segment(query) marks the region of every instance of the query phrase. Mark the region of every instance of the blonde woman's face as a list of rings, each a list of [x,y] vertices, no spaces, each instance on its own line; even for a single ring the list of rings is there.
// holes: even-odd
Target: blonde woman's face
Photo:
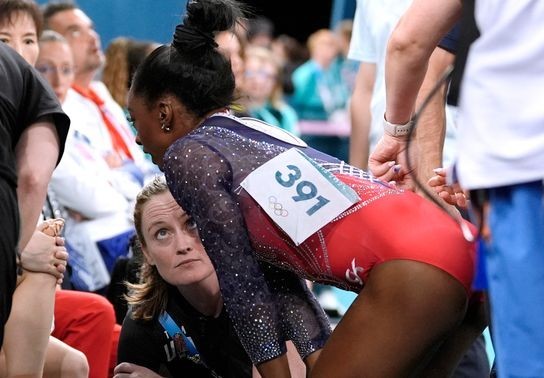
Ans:
[[[244,81],[244,93],[253,101],[259,103],[263,103],[267,101],[273,92],[277,82],[277,70],[274,64],[267,62],[260,58],[248,56],[246,59]]]
[[[19,11],[12,15],[11,20],[6,20],[5,24],[0,26],[0,40],[10,46],[22,56],[29,64],[34,65],[38,57],[39,49],[37,31],[37,27],[32,18],[28,13]]]
[[[148,263],[155,266],[163,279],[170,284],[178,287],[196,284],[215,274],[213,266],[200,240],[196,226],[192,219],[175,201],[169,191],[168,191],[154,196],[144,205],[142,213],[142,232],[145,242],[142,249]]]
[[[63,102],[69,89],[74,81],[74,62],[71,50],[67,43],[56,41],[41,43],[40,52],[36,64],[36,68],[50,84],[60,101]]]

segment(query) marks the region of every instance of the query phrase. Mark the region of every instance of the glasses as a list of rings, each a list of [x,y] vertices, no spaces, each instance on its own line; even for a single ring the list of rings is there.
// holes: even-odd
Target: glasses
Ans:
[[[56,73],[61,76],[69,76],[73,74],[74,72],[74,68],[70,66],[60,66],[60,67],[52,65],[36,65],[36,67],[37,71],[41,73],[43,75],[50,75]]]
[[[244,76],[248,78],[254,78],[258,77],[270,80],[274,80],[276,79],[276,75],[270,72],[269,72],[262,70],[247,70],[244,72]]]

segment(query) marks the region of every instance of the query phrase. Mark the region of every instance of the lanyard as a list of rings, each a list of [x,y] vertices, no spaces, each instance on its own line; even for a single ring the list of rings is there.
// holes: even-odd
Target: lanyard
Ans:
[[[91,88],[85,89],[73,84],[72,88],[82,96],[93,102],[99,110],[102,117],[103,121],[106,126],[111,139],[114,150],[121,156],[130,160],[134,160],[129,148],[125,140],[118,129],[115,125],[117,123],[105,106],[105,103]]]
[[[165,330],[172,339],[176,340],[177,338],[181,338],[183,343],[182,350],[186,355],[190,356],[198,356],[198,352],[194,344],[190,338],[186,334],[165,310],[159,317],[159,321]]]

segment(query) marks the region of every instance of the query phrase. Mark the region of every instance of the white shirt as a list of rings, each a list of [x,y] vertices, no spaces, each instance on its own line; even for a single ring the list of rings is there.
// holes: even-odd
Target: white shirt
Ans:
[[[472,45],[466,65],[461,91],[459,122],[459,147],[458,174],[463,187],[470,189],[495,187],[544,179],[544,1],[540,0],[476,0],[475,17],[481,36]]]
[[[71,259],[75,274],[84,284],[86,290],[96,290],[103,287],[109,283],[109,273],[96,243],[133,230],[132,216],[134,201],[142,186],[130,173],[121,169],[110,169],[103,156],[113,150],[111,139],[97,106],[90,100],[70,89],[62,107],[71,120],[71,126],[66,142],[64,155],[53,173],[50,186],[59,204],[65,208],[73,210],[83,216],[85,220],[70,217],[66,218],[65,237],[71,248]],[[122,109],[111,97],[102,83],[96,82],[91,86],[104,102],[108,110],[117,120],[117,127],[127,142],[136,164],[144,170],[152,165],[144,157],[143,152],[136,143]]]
[[[63,104],[63,109],[71,120],[70,131],[66,143],[64,155],[60,163],[53,173],[50,186],[62,206],[72,209],[91,219],[107,216],[121,212],[125,214],[125,218],[130,218],[132,203],[142,187],[129,174],[120,170],[110,169],[104,158],[105,154],[112,151],[112,145],[110,136],[102,120],[102,116],[94,103],[70,89]],[[122,109],[109,96],[105,96],[97,90],[99,94],[106,102],[112,113],[121,121],[119,112],[123,113]],[[130,149],[135,159],[145,160],[142,150],[133,142]],[[120,128],[126,123],[127,132],[131,132],[125,119],[124,123],[119,121]],[[96,83],[93,88],[101,88]]]
[[[348,58],[362,62],[376,64],[376,73],[371,102],[370,153],[372,151],[383,134],[382,119],[385,112],[386,99],[385,82],[385,59],[388,40],[399,20],[410,4],[412,0],[357,0],[356,10],[353,22],[353,29]]]

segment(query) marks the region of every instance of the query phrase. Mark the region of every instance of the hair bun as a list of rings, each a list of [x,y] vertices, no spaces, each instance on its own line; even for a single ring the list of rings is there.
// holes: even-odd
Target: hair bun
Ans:
[[[213,49],[219,46],[215,41],[213,33],[209,32],[205,32],[197,28],[185,25],[177,25],[174,34],[172,46],[181,52],[199,50],[205,48],[209,48]]]

